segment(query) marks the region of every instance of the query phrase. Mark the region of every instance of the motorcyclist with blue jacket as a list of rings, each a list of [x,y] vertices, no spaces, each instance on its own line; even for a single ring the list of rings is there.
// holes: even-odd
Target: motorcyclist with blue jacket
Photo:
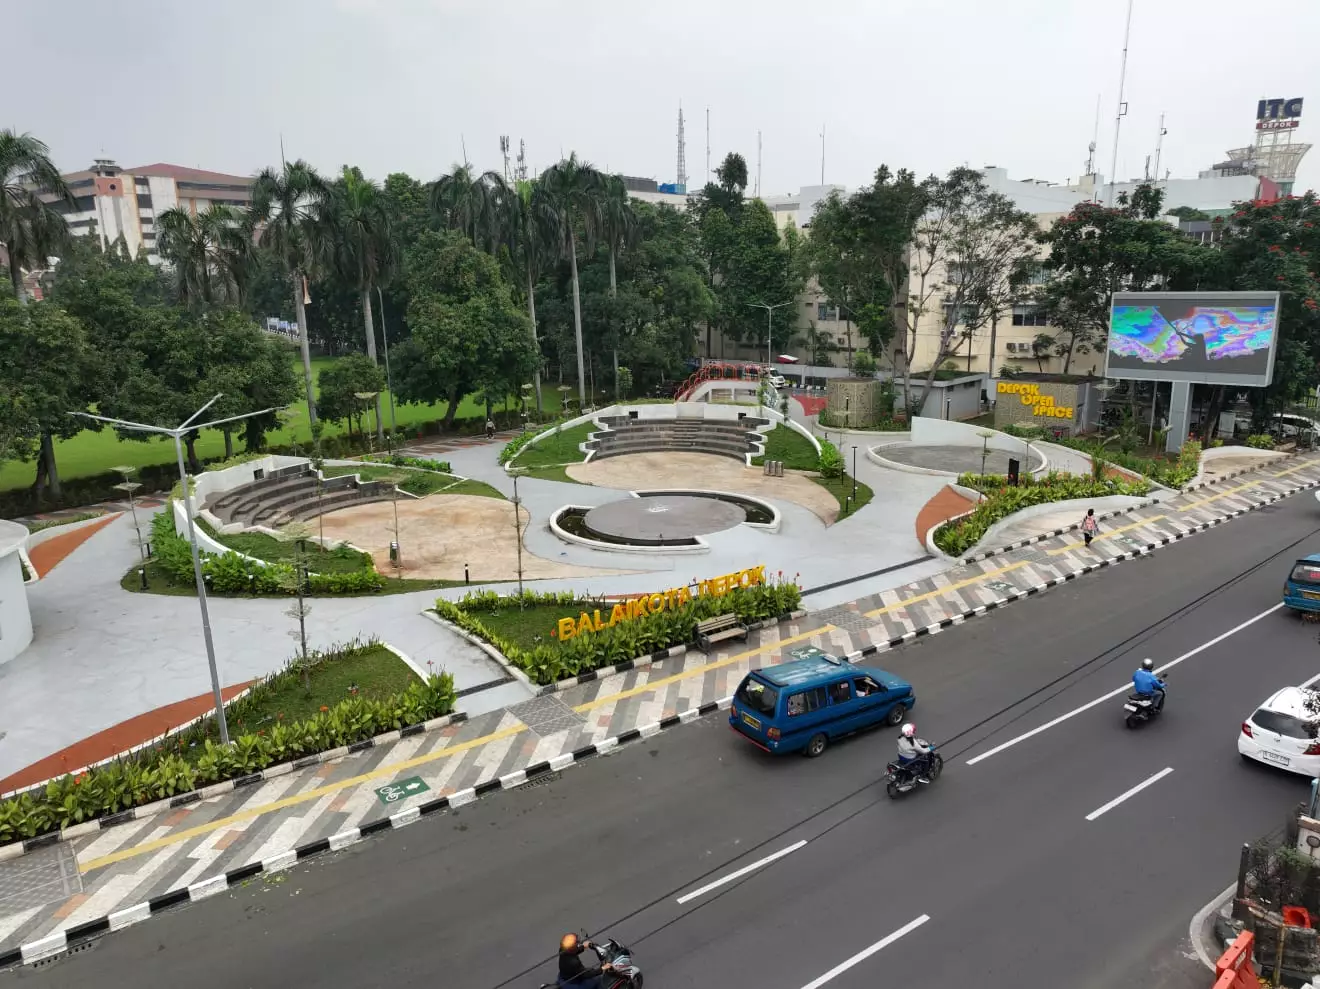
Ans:
[[[1164,705],[1166,684],[1153,671],[1153,659],[1145,658],[1138,669],[1133,674],[1132,678],[1135,695],[1144,700],[1153,700],[1153,710],[1160,711]]]

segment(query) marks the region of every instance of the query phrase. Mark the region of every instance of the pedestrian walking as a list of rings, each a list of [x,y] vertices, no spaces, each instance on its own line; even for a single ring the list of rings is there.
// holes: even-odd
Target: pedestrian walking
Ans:
[[[1087,510],[1087,512],[1081,523],[1081,529],[1086,547],[1089,547],[1093,539],[1098,533],[1098,520],[1095,515],[1093,508]]]
[[[486,434],[488,439],[494,439],[496,429],[495,424],[491,418],[488,418],[486,422]]]

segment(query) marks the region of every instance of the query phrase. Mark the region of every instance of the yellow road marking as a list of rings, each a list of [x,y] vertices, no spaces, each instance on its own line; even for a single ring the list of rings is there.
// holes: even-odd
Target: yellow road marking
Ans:
[[[1162,520],[1167,519],[1167,515],[1160,515],[1148,519],[1117,528],[1107,530],[1093,538],[1097,541],[1107,539],[1127,531]],[[1050,555],[1056,555],[1069,552],[1076,548],[1085,546],[1084,541],[1078,541],[1066,544],[1062,547],[1046,551]]]
[[[488,743],[515,736],[527,730],[526,727],[511,727],[403,762],[390,764],[369,772],[288,797],[136,846],[108,854],[78,865],[80,872],[85,873],[215,831],[281,809],[310,801],[373,779],[395,776],[401,771],[454,755]]]
[[[989,579],[1001,574],[1015,570],[1027,565],[1028,561],[1021,561],[1017,563],[981,574],[976,577],[957,582],[941,588],[907,599],[898,603],[864,613],[866,617],[878,616],[892,611],[901,610],[912,604],[958,590]]]
[[[395,776],[401,771],[423,765],[525,732],[525,727],[511,727],[408,760],[379,767],[375,770],[269,803],[244,810],[239,813],[79,864],[80,873],[86,873],[289,807],[304,803],[376,779]],[[827,625],[749,650],[577,706],[573,710],[582,713],[641,694],[648,693],[678,681],[736,663],[742,660],[834,630],[836,626]],[[875,617],[994,578],[1027,565],[1028,561],[1022,561],[865,613],[865,617]],[[1186,506],[1190,508],[1216,500],[1253,485],[1247,484]],[[1108,532],[1109,536],[1146,523],[1141,523]],[[1282,474],[1294,472],[1312,465],[1308,463],[1291,468]]]

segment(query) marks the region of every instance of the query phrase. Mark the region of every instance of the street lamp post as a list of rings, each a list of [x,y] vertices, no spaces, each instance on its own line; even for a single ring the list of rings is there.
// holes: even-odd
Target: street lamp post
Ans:
[[[857,498],[857,445],[853,444],[852,447],[853,460],[852,465],[853,485],[852,498],[855,505]]]
[[[764,308],[767,312],[767,364],[773,364],[772,329],[773,310],[787,306],[792,305],[792,301],[772,305],[758,302],[747,303],[750,307]]]
[[[381,318],[381,328],[384,345],[384,353],[387,382],[387,388],[389,395],[389,405],[391,416],[391,433],[387,441],[388,449],[392,456],[392,444],[397,427],[395,404],[393,394],[392,379],[390,365],[388,335],[386,327],[383,299],[383,292],[378,284],[377,289]]]
[[[513,502],[518,564],[517,567],[519,590],[520,611],[525,608],[523,574],[521,528],[521,505],[518,490],[518,479],[525,471],[520,468],[511,468],[507,471],[513,478],[514,495]]]
[[[230,741],[207,607],[206,588],[197,541],[192,506],[192,495],[183,454],[182,437],[190,432],[250,418],[275,411],[271,408],[194,425],[195,420],[220,398],[222,394],[217,394],[178,427],[161,427],[80,412],[70,413],[71,415],[100,421],[127,431],[149,433],[173,437],[182,487],[183,501],[207,656],[221,743],[227,746]]]
[[[130,479],[132,474],[136,471],[136,467],[128,466],[113,468],[125,479],[120,483],[113,486],[117,489],[124,491],[128,496],[139,552],[142,559],[146,561],[146,542],[143,538],[136,511],[136,499],[135,494],[143,485]]]
[[[377,398],[379,393],[375,391],[365,392],[355,392],[354,394],[357,399],[367,402]],[[379,416],[379,405],[377,401],[374,406],[375,410],[377,432],[379,430],[380,425]],[[374,449],[371,436],[368,437],[369,447],[369,453],[374,453]]]

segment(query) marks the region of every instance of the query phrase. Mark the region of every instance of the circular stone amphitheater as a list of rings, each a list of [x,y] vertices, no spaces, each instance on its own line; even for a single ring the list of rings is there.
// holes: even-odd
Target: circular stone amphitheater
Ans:
[[[584,517],[585,527],[595,535],[647,545],[665,545],[674,540],[688,541],[693,537],[730,529],[746,521],[746,512],[736,504],[712,498],[689,496],[660,495],[627,499],[610,503],[591,509]]]

